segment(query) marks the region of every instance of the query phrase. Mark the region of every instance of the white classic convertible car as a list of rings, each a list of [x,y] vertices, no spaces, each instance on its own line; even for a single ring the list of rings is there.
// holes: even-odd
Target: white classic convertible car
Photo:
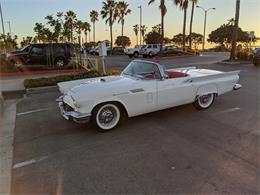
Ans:
[[[117,126],[123,115],[130,117],[181,105],[193,103],[196,108],[201,110],[209,108],[213,103],[215,98],[219,95],[235,90],[239,89],[243,86],[237,83],[239,79],[239,71],[226,72],[204,69],[196,69],[196,67],[169,69],[165,69],[162,65],[153,62],[138,60],[134,60],[129,64],[119,76],[111,76],[71,81],[58,83],[59,90],[64,95],[57,99],[63,117],[68,120],[72,120],[79,123],[83,123],[91,121],[101,130],[110,130]]]

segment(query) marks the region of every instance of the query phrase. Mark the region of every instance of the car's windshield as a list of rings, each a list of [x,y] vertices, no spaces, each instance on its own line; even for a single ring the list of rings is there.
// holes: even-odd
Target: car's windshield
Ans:
[[[156,64],[151,63],[147,62],[139,61],[133,61],[126,67],[122,73],[124,75],[128,75],[133,76],[138,78],[147,79],[160,79],[161,77],[160,71],[159,70]]]
[[[27,52],[29,48],[29,45],[27,45],[21,48],[17,49],[17,51],[22,51]]]

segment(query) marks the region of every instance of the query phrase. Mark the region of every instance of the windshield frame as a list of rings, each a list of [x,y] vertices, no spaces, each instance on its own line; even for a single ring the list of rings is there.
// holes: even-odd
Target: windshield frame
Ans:
[[[135,78],[145,80],[163,80],[165,78],[164,67],[159,64],[153,62],[141,60],[133,60],[133,61],[129,63],[127,67],[122,71],[121,75],[126,76],[134,77]],[[158,71],[159,75],[159,78],[149,79],[145,77],[144,77],[140,74],[130,74],[126,72],[126,69],[130,67],[132,63],[133,63],[137,62],[147,64],[151,64],[155,66]],[[146,73],[149,74],[149,72]]]

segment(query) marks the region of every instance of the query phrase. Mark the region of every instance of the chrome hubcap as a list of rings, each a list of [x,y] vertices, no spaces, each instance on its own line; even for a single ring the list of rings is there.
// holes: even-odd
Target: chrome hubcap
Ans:
[[[214,96],[213,94],[207,94],[209,95],[204,95],[200,97],[199,98],[199,104],[204,108],[205,108],[209,107],[213,100]]]
[[[102,109],[99,115],[99,122],[104,125],[108,125],[112,123],[113,123],[113,122],[116,117],[117,116],[116,111],[115,109],[111,107],[107,107],[107,108]]]

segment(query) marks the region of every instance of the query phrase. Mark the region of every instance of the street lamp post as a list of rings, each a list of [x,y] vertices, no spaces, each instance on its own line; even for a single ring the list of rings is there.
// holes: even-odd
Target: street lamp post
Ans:
[[[204,19],[204,25],[203,40],[203,48],[202,46],[203,53],[205,49],[205,45],[206,31],[207,17],[207,15],[208,11],[213,10],[217,9],[216,8],[212,8],[206,9],[200,6],[197,6],[195,7],[199,8],[203,10],[205,14]]]
[[[0,3],[0,12],[2,27],[3,32],[4,44],[4,51],[6,54],[6,41],[5,32],[3,18],[2,9],[1,4],[1,0]]]
[[[137,7],[140,9],[140,26],[139,30],[140,36],[140,46],[142,43],[142,37],[141,33],[142,19],[142,6]]]

